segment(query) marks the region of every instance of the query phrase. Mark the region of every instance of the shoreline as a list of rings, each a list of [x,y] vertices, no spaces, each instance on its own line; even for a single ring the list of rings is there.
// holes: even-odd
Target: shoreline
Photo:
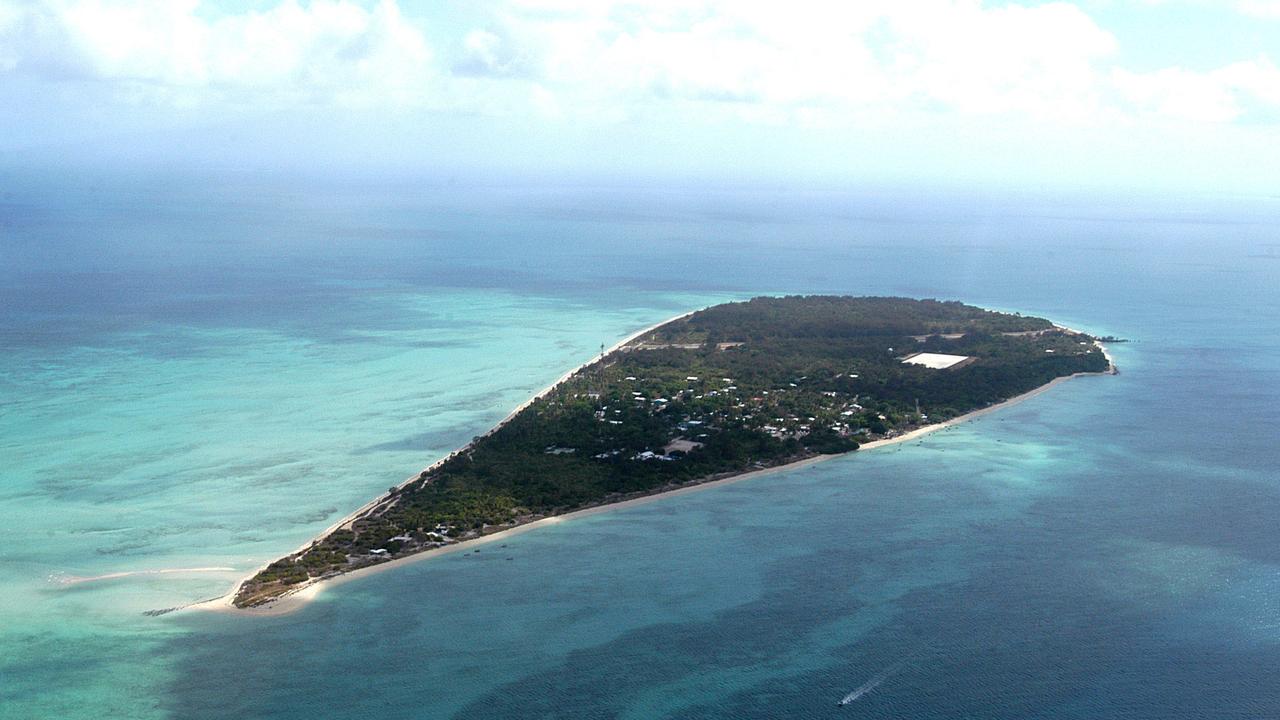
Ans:
[[[417,480],[424,474],[433,470],[454,456],[467,450],[480,438],[488,437],[503,427],[521,412],[538,400],[544,397],[561,384],[587,367],[644,335],[663,326],[694,314],[701,310],[691,310],[646,327],[627,336],[602,352],[561,375],[549,385],[539,390],[511,411],[492,427],[461,446],[432,463],[419,472],[410,476],[394,487],[399,489]],[[379,496],[361,506],[324,530],[289,554],[298,553],[308,548],[318,540],[348,525],[365,514],[377,508],[387,500],[386,496]],[[255,575],[268,565],[264,565],[253,572]],[[244,580],[237,585],[237,591]],[[244,579],[251,579],[252,575]]]
[[[724,477],[692,483],[623,500],[597,505],[543,518],[485,535],[460,541],[454,544],[364,567],[334,576],[312,579],[300,584],[298,588],[262,605],[245,608],[235,607],[233,601],[242,584],[256,575],[266,564],[236,583],[232,591],[223,596],[177,608],[181,610],[204,610],[249,616],[270,617],[290,614],[304,607],[321,592],[323,586],[334,587],[356,579],[412,563],[469,550],[546,526],[610,511],[632,507],[679,495],[747,480],[787,470],[795,470],[832,459],[857,455],[861,452],[904,443],[953,426],[959,425],[1012,406],[1046,392],[1066,381],[1081,377],[1118,374],[1114,360],[1100,341],[1094,342],[1108,360],[1108,369],[1098,372],[1084,372],[1056,378],[1034,389],[992,405],[940,422],[919,427],[897,436],[872,441],[861,445],[853,452],[815,456],[776,466],[752,470]],[[631,334],[597,357],[569,371],[520,405],[480,438],[496,431],[523,409],[590,364],[655,329],[697,312],[690,311]],[[356,510],[299,548],[298,552],[377,506],[384,499],[380,497]],[[1054,325],[1060,329],[1079,334],[1075,329]],[[428,467],[433,467],[454,454],[450,454]],[[404,482],[416,480],[419,476],[414,475]],[[454,453],[467,449],[469,443]]]
[[[427,466],[418,473],[410,476],[394,487],[398,489],[418,479],[457,454],[466,451],[477,439],[489,436],[500,429],[526,408],[552,391],[559,385],[587,367],[651,331],[699,312],[702,308],[687,311],[653,324],[628,335],[597,355],[564,373],[547,386],[538,391],[512,410],[491,428]],[[302,552],[332,533],[349,525],[362,516],[376,509],[388,498],[384,495],[379,495],[341,518],[283,557]],[[252,612],[255,608],[238,608],[231,603],[243,584],[267,568],[274,560],[270,560],[254,569],[236,583],[229,593],[223,596],[185,606],[177,609],[227,609],[239,612]],[[300,587],[277,600],[261,606],[256,610],[265,610],[288,598],[314,596],[315,592],[307,594],[307,590],[323,580],[309,580]],[[327,579],[333,581],[360,570]],[[391,563],[385,563],[361,570],[378,568]],[[438,548],[435,552],[446,551],[454,547]],[[464,542],[482,539],[487,535]]]

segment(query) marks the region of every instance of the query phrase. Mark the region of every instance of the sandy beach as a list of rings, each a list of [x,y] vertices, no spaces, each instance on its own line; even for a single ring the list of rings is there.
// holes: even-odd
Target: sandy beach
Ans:
[[[318,595],[323,587],[329,587],[405,565],[463,551],[468,551],[548,525],[651,502],[679,495],[799,468],[837,458],[912,441],[943,429],[964,423],[1011,406],[1046,392],[1064,382],[1083,376],[1113,374],[1117,372],[1113,359],[1101,342],[1094,342],[1107,358],[1109,367],[1102,373],[1079,373],[1057,378],[1035,389],[996,404],[941,422],[923,426],[899,435],[862,444],[854,453],[816,456],[795,462],[690,484],[616,502],[599,505],[537,520],[447,546],[347,572],[333,577],[308,580],[296,589],[266,604],[249,608],[237,608],[232,602],[242,584],[267,566],[261,566],[241,580],[228,595],[180,608],[218,611],[253,616],[278,616],[297,611]],[[535,401],[584,368],[600,358],[597,356],[565,373],[516,408],[484,435],[494,432]],[[384,495],[354,511],[296,550],[300,552],[335,530],[343,527],[386,500]],[[603,355],[612,353],[658,327],[693,314],[696,310],[678,315],[633,333],[606,350]],[[452,453],[425,469],[430,470],[449,457]],[[1075,334],[1080,332],[1063,326],[1054,326]],[[416,473],[404,482],[410,482],[420,477]],[[469,444],[454,453],[465,450]]]

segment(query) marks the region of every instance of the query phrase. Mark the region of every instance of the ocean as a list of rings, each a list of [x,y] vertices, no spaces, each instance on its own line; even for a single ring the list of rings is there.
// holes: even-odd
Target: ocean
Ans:
[[[1126,198],[1022,192],[485,186],[221,176],[58,175],[5,171],[0,190],[0,718],[1008,718],[1280,718],[1280,198]],[[424,560],[331,588],[298,613],[270,618],[165,610],[220,595],[258,564],[294,549],[349,511],[481,432],[563,372],[637,329],[690,309],[758,294],[884,294],[942,298],[1033,314],[1130,343],[1112,345],[1120,376],[1077,378],[1015,406],[908,443],[549,526],[476,551]]]

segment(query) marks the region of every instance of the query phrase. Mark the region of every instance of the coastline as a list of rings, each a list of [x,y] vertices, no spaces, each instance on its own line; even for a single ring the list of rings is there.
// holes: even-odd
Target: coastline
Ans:
[[[312,579],[300,584],[298,588],[263,605],[245,608],[236,607],[232,602],[242,585],[267,566],[261,566],[236,584],[232,591],[223,596],[178,608],[182,610],[206,610],[251,616],[270,617],[290,614],[302,608],[319,594],[323,585],[331,587],[407,564],[473,549],[546,526],[605,512],[639,505],[674,496],[747,480],[787,470],[795,470],[821,462],[911,441],[943,429],[961,424],[1012,406],[1048,391],[1062,383],[1079,377],[1117,374],[1118,370],[1102,342],[1095,343],[1109,362],[1107,370],[1099,372],[1084,372],[1060,377],[1022,394],[944,421],[923,426],[899,435],[862,444],[853,452],[809,457],[793,462],[685,485],[615,502],[606,503],[532,521],[486,535],[460,541],[455,544],[361,568],[330,577]],[[574,368],[524,402],[480,438],[496,431],[517,414],[561,383],[598,359],[597,357]],[[602,356],[613,352],[652,330],[697,312],[690,311],[633,333],[606,350]],[[385,499],[381,497],[356,510],[316,537],[321,538],[351,522],[362,514],[378,506]],[[314,544],[314,538],[299,548],[298,552]],[[1075,333],[1079,331],[1055,324],[1060,329]],[[450,457],[451,453],[427,468],[429,469]],[[415,474],[406,483],[418,479]]]
[[[702,309],[694,309],[671,317],[643,328],[623,338],[597,355],[564,373],[547,386],[539,390],[507,414],[496,424],[476,438],[483,438],[497,431],[530,405],[585,368],[646,334],[663,326],[697,313]],[[178,609],[227,609],[239,612],[263,611],[289,598],[313,597],[315,592],[306,592],[322,580],[309,580],[298,588],[277,600],[256,608],[237,608],[231,602],[238,593],[242,585],[267,568],[274,559],[258,566],[236,583],[229,593],[223,596],[185,606]],[[326,528],[286,555],[300,553],[330,534],[349,525],[362,516],[374,510],[387,500],[386,495],[380,495],[365,503]],[[418,479],[424,473],[429,472],[458,453],[466,451],[476,440],[473,440],[433,462],[418,473],[413,474],[394,487],[398,489]],[[417,557],[416,555],[363,569],[372,570],[388,564]],[[439,554],[452,549],[455,545],[418,555]],[[331,581],[360,572],[358,570],[325,580]],[[488,536],[465,541],[471,542]]]

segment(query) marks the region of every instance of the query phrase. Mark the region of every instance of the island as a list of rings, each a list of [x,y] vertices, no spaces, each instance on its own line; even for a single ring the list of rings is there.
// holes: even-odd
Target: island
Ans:
[[[508,416],[502,423],[353,513],[301,549],[266,566],[239,585],[230,600],[238,608],[260,606],[327,579],[421,553],[453,546],[555,516],[856,450],[866,443],[887,441],[972,414],[1076,374],[1115,372],[1109,357],[1097,339],[1041,318],[993,311],[955,302],[886,297],[788,296],[722,304],[680,316],[628,339],[572,372]]]

